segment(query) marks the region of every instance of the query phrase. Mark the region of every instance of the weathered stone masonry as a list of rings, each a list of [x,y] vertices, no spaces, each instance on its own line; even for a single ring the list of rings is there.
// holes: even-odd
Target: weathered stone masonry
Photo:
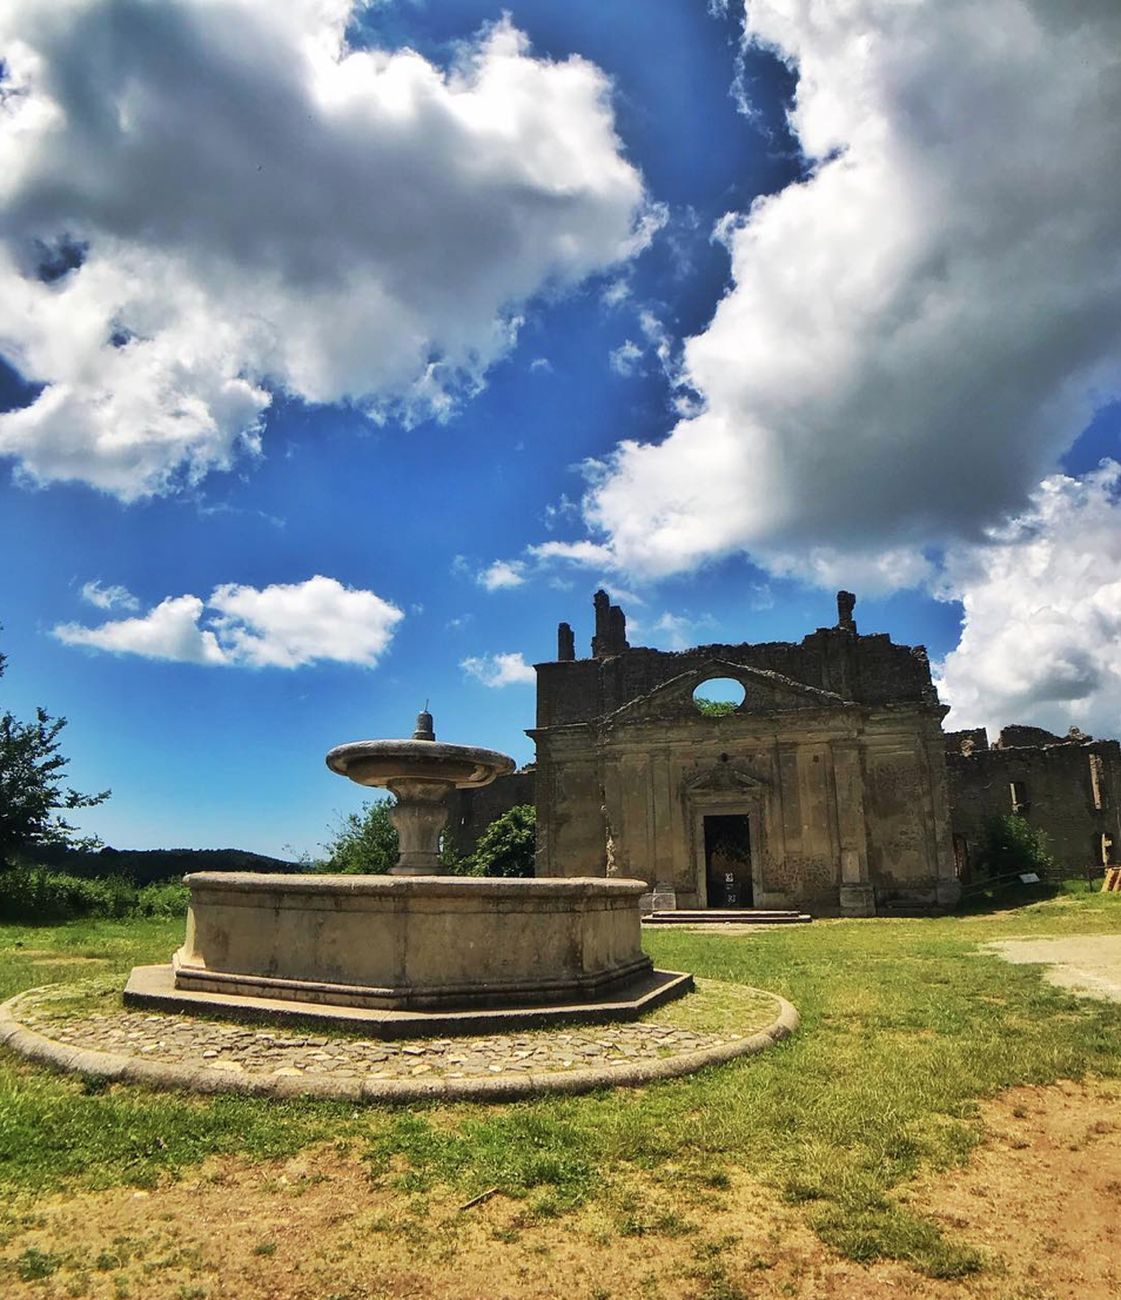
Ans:
[[[680,908],[720,905],[724,888],[736,905],[809,908],[817,913],[871,914],[890,904],[937,909],[953,906],[958,894],[951,849],[940,706],[923,649],[894,645],[887,635],[860,636],[852,617],[853,597],[840,593],[838,627],[816,631],[799,643],[712,645],[676,653],[628,647],[622,611],[597,592],[593,658],[576,660],[569,626],[559,629],[559,660],[537,665],[536,788],[539,875],[623,875],[643,878]],[[733,678],[744,686],[745,701],[727,716],[704,716],[693,705],[694,688],[711,678]],[[724,832],[736,831],[735,848],[719,844]]]
[[[1094,740],[1076,731],[1063,738],[1036,727],[1006,726],[991,748],[984,729],[946,733],[947,761],[955,855],[960,876],[967,879],[989,819],[1016,811],[1047,836],[1049,849],[1061,867],[1073,874],[1121,860],[1121,810],[1115,793],[1121,789],[1121,747],[1116,740]]]
[[[598,592],[591,658],[577,660],[571,625],[559,625],[557,660],[537,665],[537,766],[476,792],[464,792],[453,834],[464,853],[490,821],[515,803],[537,802],[539,875],[627,874],[649,881],[663,906],[797,907],[825,913],[869,914],[898,907],[941,910],[954,904],[992,818],[1016,811],[1045,833],[1058,864],[1075,875],[1121,859],[1121,745],[1073,730],[1065,738],[1031,726],[1006,726],[991,748],[984,728],[945,733],[925,651],[857,633],[852,593],[838,592],[838,624],[793,643],[713,645],[672,654],[629,646],[623,612]],[[742,705],[726,717],[704,716],[691,703],[695,687],[713,677],[734,677],[746,691]]]

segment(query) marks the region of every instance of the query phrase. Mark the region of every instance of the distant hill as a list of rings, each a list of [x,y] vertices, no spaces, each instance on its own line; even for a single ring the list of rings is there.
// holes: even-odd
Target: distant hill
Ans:
[[[47,845],[36,852],[36,860],[42,865],[77,876],[88,878],[121,875],[140,885],[179,877],[196,871],[246,871],[280,873],[307,871],[307,864],[283,860],[243,850],[231,849],[192,850],[188,849],[122,850],[107,846],[99,850],[85,851]]]

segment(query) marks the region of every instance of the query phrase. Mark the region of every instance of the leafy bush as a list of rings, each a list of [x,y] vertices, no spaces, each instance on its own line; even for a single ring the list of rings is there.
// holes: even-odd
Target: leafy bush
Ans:
[[[180,916],[185,916],[189,901],[189,888],[181,881],[162,881],[137,888],[133,915],[157,918],[170,918]]]
[[[484,874],[482,867],[476,862],[473,855],[461,856],[456,850],[452,844],[449,837],[445,837],[439,856],[439,873],[443,875],[466,876],[480,876]]]
[[[701,696],[694,696],[694,705],[705,716],[726,716],[735,712],[739,705],[731,701],[720,701]]]
[[[439,860],[439,872],[446,875],[532,877],[534,873],[535,832],[535,808],[531,805],[521,805],[513,808],[492,822],[480,837],[472,854],[461,858],[450,843],[450,837],[445,837]],[[388,814],[394,803],[391,797],[366,803],[360,811],[350,813],[335,824],[332,837],[324,846],[327,857],[308,865],[310,869],[341,874],[383,874],[397,863],[400,842]]]
[[[399,854],[399,836],[388,815],[395,802],[391,796],[365,803],[360,811],[350,813],[336,823],[331,840],[323,846],[328,856],[324,859],[307,862],[307,869],[344,874],[383,874],[396,864]],[[439,873],[450,875],[481,875],[482,871],[471,857],[460,857],[446,837],[439,858]]]
[[[88,880],[38,867],[16,867],[0,872],[0,922],[50,923],[88,917],[118,919],[134,916],[172,917],[185,914],[188,895],[186,885],[170,882],[138,888],[122,876]]]
[[[535,808],[531,805],[517,805],[493,821],[479,838],[474,851],[473,858],[478,874],[493,877],[532,877],[534,873],[534,860],[536,837]]]
[[[990,819],[986,822],[983,840],[977,858],[978,868],[990,876],[1035,872],[1042,875],[1054,870],[1056,864],[1050,851],[1046,833],[1032,826],[1023,816],[1008,814]]]
[[[399,854],[399,837],[388,815],[395,802],[387,797],[366,803],[360,811],[351,813],[337,822],[331,839],[323,846],[327,853],[326,859],[316,865],[318,869],[327,872],[349,874],[383,874],[396,864]]]

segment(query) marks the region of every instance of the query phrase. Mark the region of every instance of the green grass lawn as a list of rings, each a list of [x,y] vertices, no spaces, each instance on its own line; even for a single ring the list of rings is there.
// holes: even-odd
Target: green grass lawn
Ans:
[[[346,1140],[364,1155],[372,1177],[414,1198],[442,1185],[466,1197],[494,1186],[525,1199],[527,1212],[550,1216],[611,1192],[620,1179],[686,1188],[696,1197],[740,1168],[798,1205],[823,1239],[853,1258],[899,1257],[936,1276],[956,1276],[979,1266],[976,1256],[895,1199],[895,1190],[916,1171],[963,1162],[980,1135],[976,1101],[1012,1085],[1121,1073],[1121,1005],[1076,999],[1042,982],[1038,968],[1011,965],[977,951],[979,943],[1015,936],[1121,933],[1121,898],[1083,893],[1004,912],[947,919],[818,922],[739,937],[662,931],[648,935],[647,946],[658,965],[772,990],[792,1000],[804,1017],[799,1035],[760,1056],[647,1088],[505,1105],[413,1106],[406,1110],[346,1103],[186,1097],[54,1075],[0,1052],[0,1200],[22,1202],[59,1189],[154,1183],[222,1152],[264,1159],[287,1155],[316,1140]],[[123,978],[134,963],[166,960],[182,934],[182,921],[143,921],[0,928],[0,997],[37,985],[95,975]]]

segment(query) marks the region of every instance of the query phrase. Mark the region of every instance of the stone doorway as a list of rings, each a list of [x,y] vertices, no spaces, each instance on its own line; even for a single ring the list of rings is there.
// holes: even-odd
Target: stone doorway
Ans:
[[[710,908],[749,908],[753,906],[753,886],[751,866],[751,847],[750,818],[744,814],[704,815],[703,822],[707,903]]]

